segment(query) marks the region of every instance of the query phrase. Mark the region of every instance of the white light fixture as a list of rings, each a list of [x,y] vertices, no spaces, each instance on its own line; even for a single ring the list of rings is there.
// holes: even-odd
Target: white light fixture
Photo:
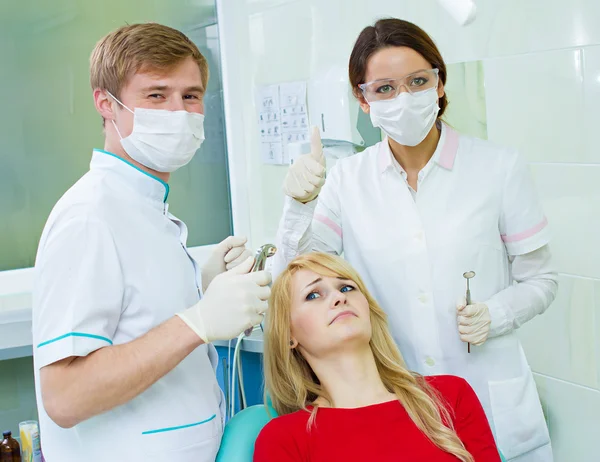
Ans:
[[[437,0],[442,6],[453,18],[460,26],[465,26],[471,23],[475,18],[477,9],[475,3],[471,0]]]

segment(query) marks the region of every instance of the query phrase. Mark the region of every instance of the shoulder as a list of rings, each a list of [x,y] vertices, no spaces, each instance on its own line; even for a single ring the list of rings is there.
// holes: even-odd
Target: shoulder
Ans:
[[[434,388],[440,392],[453,392],[457,390],[461,390],[465,387],[469,387],[468,382],[463,378],[453,375],[437,375],[433,376],[427,376],[423,378],[430,386]]]
[[[55,205],[50,214],[43,230],[39,245],[38,254],[46,247],[51,244],[60,242],[68,247],[77,246],[79,241],[93,239],[97,242],[102,241],[113,241],[113,233],[110,219],[112,204],[107,200],[102,198],[102,194],[94,194],[90,190],[88,177],[84,177],[71,187]]]
[[[119,207],[122,207],[122,201],[112,193],[111,188],[106,186],[104,177],[94,172],[88,172],[69,188],[54,206],[46,223],[45,234],[53,233],[57,229],[61,229],[65,227],[77,228],[100,225],[108,226],[111,221],[111,217]]]
[[[268,422],[261,431],[260,436],[270,437],[287,433],[291,431],[295,432],[299,429],[306,429],[306,428],[310,415],[307,411],[302,410],[276,417]]]
[[[476,396],[472,388],[466,380],[460,377],[452,375],[439,375],[437,376],[429,376],[425,377],[425,381],[433,388],[454,408],[465,396],[469,397]]]
[[[477,163],[481,163],[488,169],[494,165],[508,169],[512,167],[521,157],[517,149],[500,145],[488,140],[478,138],[463,134],[459,134],[459,149],[460,155],[465,157],[470,164]]]
[[[307,425],[310,414],[305,411],[301,410],[296,412],[277,417],[268,422],[259,433],[255,446],[257,453],[267,449],[272,450],[274,447],[283,448],[289,451],[300,450],[304,445],[307,433]]]

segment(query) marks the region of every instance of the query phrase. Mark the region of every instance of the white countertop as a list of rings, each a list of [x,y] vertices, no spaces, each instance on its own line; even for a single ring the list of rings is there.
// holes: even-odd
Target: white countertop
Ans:
[[[31,293],[0,297],[0,360],[19,358],[32,355],[32,330]],[[4,303],[8,301],[10,304]]]
[[[33,269],[29,268],[0,272],[0,360],[31,356],[33,351],[32,344],[32,305]],[[249,337],[242,339],[241,350],[257,353],[262,353],[263,347],[262,331],[257,330]],[[201,247],[193,247],[188,249],[190,253],[199,264],[203,263],[211,252],[213,246],[205,246]],[[216,346],[228,346],[229,342],[225,341],[215,342]],[[233,348],[236,344],[237,340],[230,341]]]

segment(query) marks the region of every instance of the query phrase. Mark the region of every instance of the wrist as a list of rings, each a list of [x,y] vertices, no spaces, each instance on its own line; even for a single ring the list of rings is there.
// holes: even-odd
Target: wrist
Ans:
[[[182,342],[195,348],[205,343],[210,343],[204,323],[198,312],[198,305],[202,302],[198,302],[196,305],[174,316],[174,321],[178,326],[178,330],[181,335]]]

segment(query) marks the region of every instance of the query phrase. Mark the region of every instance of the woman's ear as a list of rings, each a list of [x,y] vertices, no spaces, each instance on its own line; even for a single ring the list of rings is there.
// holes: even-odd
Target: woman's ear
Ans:
[[[289,342],[289,345],[290,349],[295,349],[298,345],[298,343],[296,339],[295,338],[291,338]]]
[[[438,94],[438,98],[442,98],[445,94],[445,89],[444,84],[443,84],[440,79],[438,86],[437,92]]]

